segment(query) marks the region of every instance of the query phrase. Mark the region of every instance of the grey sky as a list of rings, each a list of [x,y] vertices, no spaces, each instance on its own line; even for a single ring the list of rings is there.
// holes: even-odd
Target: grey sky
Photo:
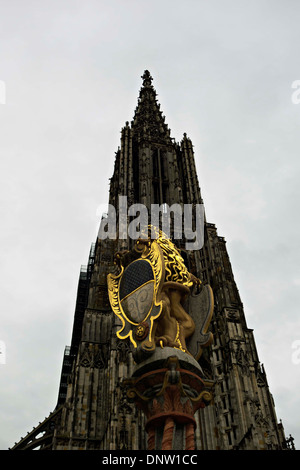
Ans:
[[[6,450],[47,416],[56,404],[63,351],[70,342],[80,264],[86,263],[91,243],[95,241],[99,222],[98,206],[107,203],[108,187],[123,124],[132,119],[144,69],[149,69],[172,136],[179,141],[185,131],[193,141],[199,180],[208,220],[218,226],[218,234],[225,237],[235,276],[242,299],[249,328],[253,328],[260,360],[264,365],[275,401],[278,420],[282,419],[287,435],[292,434],[299,449],[300,443],[300,365],[293,358],[293,343],[300,340],[299,202],[300,190],[300,105],[292,102],[292,83],[300,78],[298,46],[300,42],[299,20],[300,4],[296,1],[211,1],[187,0],[183,2],[166,0],[138,1],[34,1],[0,0],[0,79],[5,85],[5,104],[0,104],[1,296],[2,300],[0,338],[6,345],[6,364],[0,364],[1,383],[0,400],[0,447]]]

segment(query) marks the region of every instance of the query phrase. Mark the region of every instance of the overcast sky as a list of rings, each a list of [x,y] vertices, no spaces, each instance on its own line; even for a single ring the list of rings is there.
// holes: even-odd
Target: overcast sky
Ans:
[[[299,207],[300,193],[300,109],[293,83],[300,79],[300,3],[295,0],[218,0],[151,0],[59,0],[0,0],[0,190],[1,302],[0,345],[6,348],[6,362],[0,364],[0,449],[7,449],[45,418],[56,406],[64,346],[70,344],[80,265],[86,264],[91,243],[96,239],[102,205],[107,203],[109,179],[112,175],[115,154],[120,142],[120,130],[133,116],[144,70],[149,69],[172,137],[180,141],[185,131],[193,142],[199,180],[208,221],[217,225],[219,235],[225,237],[236,281],[244,306],[248,327],[253,328],[260,361],[264,365],[275,402],[278,421],[282,419],[286,435],[292,434],[300,449],[300,267]]]

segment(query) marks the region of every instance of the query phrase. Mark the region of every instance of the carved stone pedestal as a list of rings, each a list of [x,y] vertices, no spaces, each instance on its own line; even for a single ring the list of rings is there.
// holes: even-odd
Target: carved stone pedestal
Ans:
[[[194,436],[196,424],[194,414],[198,409],[207,406],[212,399],[211,390],[213,383],[204,379],[202,370],[197,362],[193,357],[182,351],[177,349],[167,347],[162,349],[157,348],[151,358],[139,364],[136,368],[131,379],[125,381],[128,387],[127,396],[129,400],[134,402],[144,412],[147,419],[146,426],[148,437],[148,450],[195,450]]]

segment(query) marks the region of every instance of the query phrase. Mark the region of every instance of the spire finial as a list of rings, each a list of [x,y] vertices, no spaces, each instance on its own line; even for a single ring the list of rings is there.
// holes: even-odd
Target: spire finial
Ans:
[[[145,70],[143,75],[141,77],[143,80],[143,86],[151,86],[153,78],[152,77],[149,71],[147,70]]]

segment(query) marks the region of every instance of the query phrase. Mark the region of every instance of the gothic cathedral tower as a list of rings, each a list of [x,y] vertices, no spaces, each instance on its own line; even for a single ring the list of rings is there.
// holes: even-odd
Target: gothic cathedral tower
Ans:
[[[119,237],[98,239],[92,245],[87,266],[80,273],[71,345],[65,349],[57,408],[30,433],[12,449],[93,450],[142,450],[147,448],[144,415],[127,399],[123,379],[131,376],[134,366],[134,359],[128,342],[120,340],[116,334],[118,323],[110,305],[107,286],[107,275],[115,269],[114,260],[116,252],[132,248],[132,239]],[[210,328],[214,338],[212,344],[205,350],[199,362],[207,378],[213,382],[213,400],[210,405],[196,413],[195,418],[197,425],[195,433],[196,450],[273,450],[287,448],[282,424],[278,424],[272,396],[269,390],[266,374],[259,361],[252,329],[248,328],[238,290],[234,278],[224,238],[219,236],[215,225],[207,222],[204,215],[204,243],[200,249],[187,250],[183,239],[174,240],[189,271],[204,283],[211,286],[214,297],[214,309]],[[120,147],[116,153],[114,171],[110,183],[109,204],[120,212],[119,196],[126,196],[128,207],[139,202],[150,210],[153,203],[163,208],[174,204],[203,204],[195,166],[192,141],[184,134],[180,144],[174,141],[158,104],[150,73],[145,71],[133,120],[122,128]],[[117,234],[121,222],[117,218]],[[107,217],[103,216],[102,227]]]

